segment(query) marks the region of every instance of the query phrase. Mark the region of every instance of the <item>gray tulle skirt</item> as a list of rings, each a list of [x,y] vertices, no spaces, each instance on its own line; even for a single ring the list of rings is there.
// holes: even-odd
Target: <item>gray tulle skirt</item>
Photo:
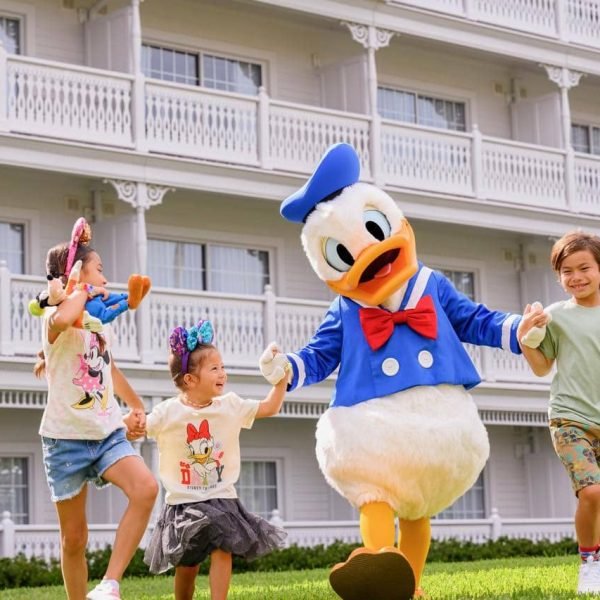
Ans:
[[[251,560],[284,546],[284,541],[287,535],[284,530],[273,525],[264,519],[247,511],[237,499],[211,499],[201,502],[164,506],[144,555],[144,560],[152,573],[161,573],[172,567],[181,566],[194,566],[203,562],[210,553],[217,549]]]

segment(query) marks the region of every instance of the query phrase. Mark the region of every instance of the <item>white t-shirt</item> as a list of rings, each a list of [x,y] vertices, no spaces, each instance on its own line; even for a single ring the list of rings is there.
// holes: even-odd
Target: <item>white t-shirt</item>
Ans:
[[[114,396],[111,366],[112,358],[110,352],[112,333],[109,325],[104,326],[103,336],[106,347],[104,352],[100,352],[97,336],[88,331],[71,327],[60,333],[52,345],[48,342],[49,319],[56,308],[49,308],[44,311],[42,332],[43,346],[46,363],[46,376],[48,383],[47,403],[42,419],[39,432],[42,436],[60,439],[100,440],[105,438],[118,428],[124,427],[121,410]]]
[[[231,392],[213,399],[212,405],[199,409],[183,404],[179,396],[171,398],[157,405],[147,419],[147,436],[156,440],[159,451],[159,475],[166,490],[165,503],[172,505],[202,501],[213,498],[236,498],[237,494],[234,486],[240,475],[240,456],[239,435],[242,428],[251,429],[260,402],[256,400],[246,400]]]

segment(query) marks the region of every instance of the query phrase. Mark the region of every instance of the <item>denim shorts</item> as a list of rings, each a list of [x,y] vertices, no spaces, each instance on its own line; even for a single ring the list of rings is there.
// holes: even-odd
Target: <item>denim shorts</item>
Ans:
[[[70,499],[78,495],[87,482],[93,482],[99,489],[109,484],[102,476],[105,471],[122,458],[129,456],[139,456],[127,439],[124,428],[118,428],[107,437],[101,440],[55,439],[42,436],[43,457],[47,481],[51,492],[51,501],[56,502]]]

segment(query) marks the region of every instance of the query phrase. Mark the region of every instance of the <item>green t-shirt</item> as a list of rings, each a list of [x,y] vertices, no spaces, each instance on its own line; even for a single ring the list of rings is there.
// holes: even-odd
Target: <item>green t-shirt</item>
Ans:
[[[579,306],[572,299],[554,304],[547,308],[552,315],[552,321],[548,324],[546,335],[539,348],[548,359],[556,359],[556,372],[551,384],[549,418],[563,418],[589,424],[600,425],[600,306],[590,308]]]

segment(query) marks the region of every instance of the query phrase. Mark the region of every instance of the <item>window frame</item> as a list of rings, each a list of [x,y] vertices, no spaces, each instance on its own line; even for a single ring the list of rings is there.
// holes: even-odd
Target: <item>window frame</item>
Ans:
[[[258,89],[256,96],[250,95],[243,92],[232,92],[205,86],[204,81],[203,59],[205,55],[241,62],[258,65],[261,70],[261,86],[267,90],[271,89],[268,66],[273,57],[266,58],[266,53],[257,52],[249,56],[247,50],[240,47],[232,47],[219,44],[212,47],[198,47],[190,37],[176,35],[172,36],[173,41],[160,36],[154,37],[151,32],[142,39],[142,46],[147,45],[189,54],[196,54],[198,61],[198,77],[199,85],[184,84],[146,77],[151,80],[163,81],[177,85],[185,85],[189,87],[207,89],[217,92],[247,96],[252,98],[258,96]]]
[[[484,261],[436,256],[429,255],[422,258],[422,262],[434,270],[439,271],[446,270],[472,272],[474,276],[474,302],[481,303],[486,303],[485,295],[484,291],[488,288],[485,284],[485,265]]]
[[[275,491],[277,507],[273,510],[278,510],[280,518],[283,512],[282,507],[282,502],[283,496],[282,489],[283,459],[275,457],[252,457],[246,454],[242,453],[240,465],[240,478],[241,480],[241,467],[242,463],[275,463],[275,471],[276,487]],[[239,488],[238,489],[240,479],[236,483],[236,491],[242,502],[247,509],[251,510],[250,508],[241,496]],[[270,519],[272,515],[272,511],[268,516],[261,515],[263,518]]]
[[[579,120],[575,120],[571,119],[570,140],[570,145],[575,152],[589,156],[600,156],[600,145],[596,148],[594,144],[593,129],[597,130],[600,138],[600,124],[589,121],[585,119]],[[576,149],[573,144],[573,127],[587,128],[589,143],[589,151],[585,151]]]
[[[272,290],[275,295],[282,286],[284,272],[279,257],[283,257],[283,240],[279,238],[270,238],[268,244],[265,243],[265,237],[235,233],[235,243],[231,243],[232,233],[188,229],[175,226],[161,226],[153,224],[147,224],[147,240],[154,239],[164,241],[204,244],[212,244],[230,246],[240,248],[261,250],[267,252],[270,284]],[[210,258],[208,255],[205,266],[207,273],[210,265]],[[207,289],[202,291],[215,294],[214,290]],[[263,289],[260,295],[265,294]]]
[[[11,19],[18,19],[20,22],[19,32],[21,44],[21,53],[17,56],[29,56],[35,54],[35,7],[15,0],[0,0],[0,16]]]
[[[34,469],[36,465],[35,456],[32,452],[25,450],[20,450],[18,446],[17,446],[14,451],[9,452],[5,451],[0,451],[0,458],[21,459],[25,459],[27,466],[27,479],[26,483],[27,489],[27,511],[28,521],[23,525],[28,525],[36,522],[34,514],[35,505],[33,501],[33,486],[35,478]],[[11,519],[14,521],[12,510],[11,512]]]
[[[40,243],[40,231],[39,214],[35,211],[24,209],[19,209],[8,206],[2,206],[0,209],[0,221],[6,223],[11,223],[23,225],[24,229],[23,244],[24,258],[23,262],[24,266],[24,275],[32,274],[34,271],[34,264],[37,264],[41,252]],[[44,274],[46,268],[42,266]],[[44,259],[40,263],[44,265]]]
[[[477,97],[473,92],[462,89],[432,84],[428,83],[422,86],[417,83],[413,80],[397,77],[390,77],[384,76],[377,83],[377,89],[384,88],[390,89],[396,91],[431,97],[436,99],[454,102],[464,103],[465,107],[465,131],[449,129],[443,129],[426,125],[382,117],[382,119],[396,123],[403,123],[409,125],[431,129],[437,131],[443,131],[460,134],[471,133],[474,123],[477,123]]]

